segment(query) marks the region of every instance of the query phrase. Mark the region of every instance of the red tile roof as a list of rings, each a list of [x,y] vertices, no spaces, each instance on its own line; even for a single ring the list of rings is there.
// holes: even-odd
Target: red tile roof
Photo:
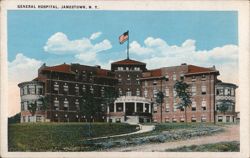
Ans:
[[[191,65],[188,65],[188,73],[199,73],[214,72],[219,72],[213,68],[208,68]]]
[[[112,66],[113,64],[126,65],[147,65],[145,63],[134,60],[129,59],[125,59],[120,61],[114,62],[113,61]]]
[[[161,69],[153,69],[155,70],[150,70],[151,74],[151,77],[158,77],[162,75],[161,73]]]
[[[72,73],[71,68],[71,66],[67,64],[63,64],[54,66],[48,67],[46,67],[41,70],[45,71],[53,71],[67,73]]]

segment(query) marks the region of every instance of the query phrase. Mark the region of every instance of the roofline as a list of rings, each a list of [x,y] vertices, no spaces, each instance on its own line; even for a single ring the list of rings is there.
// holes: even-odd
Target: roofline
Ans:
[[[35,81],[31,80],[33,81],[28,81],[22,82],[18,84],[18,87],[20,87],[25,84],[33,83],[37,83],[42,84],[45,82],[39,81]]]

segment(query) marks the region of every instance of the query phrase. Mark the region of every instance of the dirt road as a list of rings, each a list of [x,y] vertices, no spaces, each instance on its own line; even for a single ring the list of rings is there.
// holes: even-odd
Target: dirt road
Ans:
[[[210,136],[197,137],[192,139],[179,141],[169,142],[157,144],[148,144],[137,146],[126,147],[120,148],[115,148],[107,150],[109,151],[114,151],[118,152],[127,151],[146,152],[150,152],[154,151],[158,152],[159,151],[165,151],[165,149],[169,149],[174,148],[185,146],[196,145],[206,144],[222,142],[231,141],[238,141],[240,140],[239,131],[239,125],[229,125],[225,126],[225,131],[223,132],[218,133],[214,135]]]

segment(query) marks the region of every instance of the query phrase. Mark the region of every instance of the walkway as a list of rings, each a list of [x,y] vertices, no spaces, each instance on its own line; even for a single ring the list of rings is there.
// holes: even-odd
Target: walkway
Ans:
[[[235,141],[240,141],[240,138],[239,133],[240,133],[239,129],[239,125],[230,125],[225,127],[225,132],[221,132],[210,136],[197,137],[192,139],[186,140],[176,141],[172,142],[168,142],[157,144],[146,144],[138,146],[134,146],[118,148],[113,148],[106,151],[113,151],[120,152],[125,151],[148,152],[153,152],[151,151],[159,152],[164,151],[167,149],[171,149],[180,147],[185,146],[198,145],[216,143],[220,142]]]
[[[155,129],[155,126],[153,125],[144,125],[138,124],[140,128],[141,129],[135,132],[129,133],[128,133],[117,135],[107,136],[101,137],[91,138],[86,140],[95,140],[100,139],[111,138],[125,136],[136,134],[142,133],[149,132]]]

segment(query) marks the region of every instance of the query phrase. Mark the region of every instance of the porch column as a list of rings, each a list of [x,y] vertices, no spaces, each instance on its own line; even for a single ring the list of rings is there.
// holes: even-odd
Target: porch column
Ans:
[[[114,112],[116,112],[116,103],[114,103]]]
[[[123,102],[123,111],[125,114],[126,111],[125,102]]]
[[[107,114],[111,113],[110,112],[109,106],[107,106]]]
[[[149,104],[149,113],[151,113],[151,104]]]
[[[138,103],[134,102],[134,112],[137,112],[137,104]]]
[[[143,103],[143,112],[145,112],[146,108],[145,107],[145,103]]]

